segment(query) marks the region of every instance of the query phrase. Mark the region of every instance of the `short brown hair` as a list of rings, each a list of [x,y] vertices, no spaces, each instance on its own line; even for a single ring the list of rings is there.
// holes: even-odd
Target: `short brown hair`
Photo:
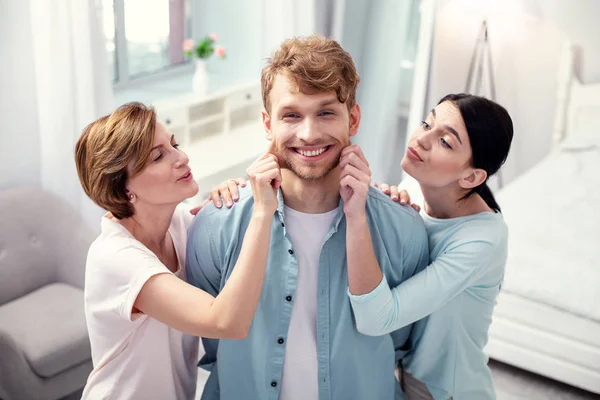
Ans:
[[[156,122],[156,114],[153,108],[137,102],[133,102],[122,105],[109,115],[102,117],[88,125],[84,130],[75,147],[75,161],[80,182],[85,192],[96,204],[112,213],[115,218],[122,219],[132,216],[134,211],[126,192],[126,184],[128,179],[137,175],[149,164],[152,146],[154,141]],[[127,169],[131,164],[131,177]]]
[[[269,96],[276,76],[283,72],[296,81],[299,90],[303,91],[310,90],[316,90],[322,92],[335,92],[339,101],[346,104],[349,111],[356,102],[356,91],[360,80],[353,61],[349,53],[342,48],[335,40],[316,35],[285,40],[268,61],[262,72],[261,80],[263,104],[266,111],[270,112],[271,106]]]

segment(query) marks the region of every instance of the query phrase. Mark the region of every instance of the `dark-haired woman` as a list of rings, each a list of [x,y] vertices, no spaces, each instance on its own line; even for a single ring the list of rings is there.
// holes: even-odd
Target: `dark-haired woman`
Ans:
[[[359,332],[372,336],[383,335],[416,322],[411,333],[411,347],[401,363],[401,383],[408,399],[495,399],[492,378],[483,349],[487,342],[494,304],[502,282],[507,254],[507,229],[498,205],[486,183],[489,177],[497,172],[507,158],[513,134],[512,119],[503,107],[482,97],[461,94],[444,96],[413,134],[401,167],[419,183],[424,199],[423,217],[429,238],[431,264],[423,271],[391,290],[375,258],[367,224],[348,225],[347,243],[349,294]]]

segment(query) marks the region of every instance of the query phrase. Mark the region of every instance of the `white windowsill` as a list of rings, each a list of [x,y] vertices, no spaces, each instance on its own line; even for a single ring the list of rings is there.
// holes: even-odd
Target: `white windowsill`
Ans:
[[[154,104],[154,102],[163,100],[178,96],[192,91],[192,80],[194,72],[194,67],[192,63],[182,64],[160,72],[137,78],[123,85],[115,84],[113,87],[115,108],[127,102],[138,101],[148,105]]]

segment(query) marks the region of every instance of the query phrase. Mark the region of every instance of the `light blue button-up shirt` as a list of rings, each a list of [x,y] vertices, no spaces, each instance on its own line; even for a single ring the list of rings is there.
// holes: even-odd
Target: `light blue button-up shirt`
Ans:
[[[340,206],[340,211],[334,220],[321,249],[318,276],[316,328],[319,400],[376,400],[399,399],[404,398],[394,375],[395,362],[408,350],[407,340],[412,327],[408,326],[389,335],[372,337],[361,334],[356,329],[349,300],[347,296],[346,225],[345,216]],[[276,400],[279,394],[285,351],[285,343],[291,316],[298,273],[298,264],[285,226],[283,198],[279,191],[279,207],[273,219],[267,269],[262,293],[250,331],[246,339],[240,341],[203,339],[206,353],[199,365],[211,371],[201,399],[217,400]],[[187,251],[187,275],[190,283],[216,296],[224,286],[237,261],[245,233],[251,218],[254,204],[251,188],[240,189],[240,199],[232,209],[218,209],[211,205],[205,206],[194,220],[189,231]],[[368,195],[366,210],[376,256],[388,282],[393,285],[401,283],[425,267],[430,259],[426,232],[421,218],[411,207],[400,207],[379,191],[371,188]]]

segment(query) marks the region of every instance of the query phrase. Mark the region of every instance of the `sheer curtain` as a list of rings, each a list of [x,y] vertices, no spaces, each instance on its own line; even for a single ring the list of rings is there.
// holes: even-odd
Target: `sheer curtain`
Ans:
[[[406,136],[415,128],[413,114],[422,114],[425,97],[427,79],[422,79],[423,68],[428,70],[429,54],[426,54],[421,63],[418,57],[420,47],[421,5],[432,1],[406,0],[383,0],[375,2],[364,2],[360,0],[337,0],[334,5],[334,13],[332,34],[352,56],[357,66],[361,79],[357,100],[361,107],[362,117],[360,132],[353,141],[362,147],[371,165],[373,181],[377,182],[396,183],[403,177],[400,162],[404,153]],[[414,91],[423,92],[421,96],[414,96]]]
[[[79,183],[74,162],[74,146],[84,127],[98,117],[111,111],[113,104],[112,86],[110,81],[103,33],[99,21],[100,3],[92,0],[56,0],[50,1],[30,0],[34,61],[34,75],[36,95],[31,108],[36,109],[39,125],[39,135],[41,166],[40,174],[42,187],[63,197],[82,213],[94,229],[98,229],[101,210],[86,197]]]

